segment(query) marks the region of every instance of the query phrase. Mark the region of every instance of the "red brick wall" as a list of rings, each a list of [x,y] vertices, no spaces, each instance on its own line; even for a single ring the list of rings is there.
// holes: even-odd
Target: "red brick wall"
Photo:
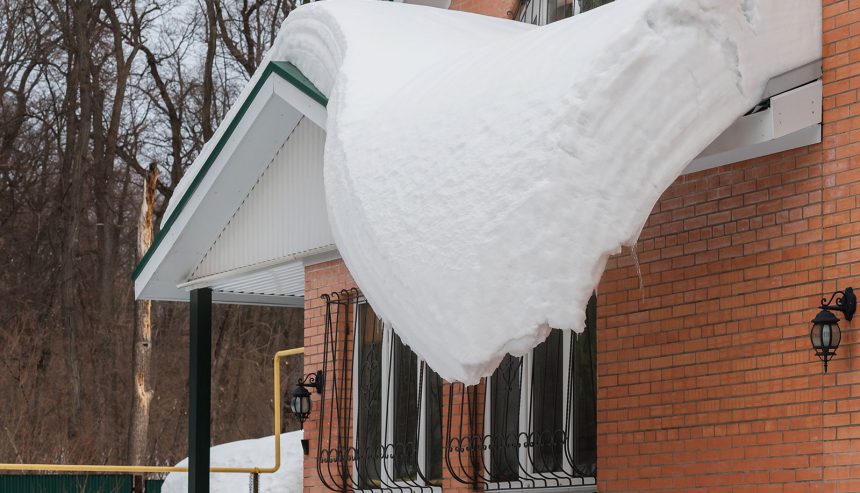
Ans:
[[[824,0],[824,144],[682,177],[664,195],[655,208],[637,246],[643,290],[631,254],[611,258],[599,290],[598,371],[599,376],[598,479],[600,492],[799,492],[860,491],[860,360],[852,357],[860,351],[860,320],[843,324],[843,342],[827,376],[809,347],[809,323],[821,296],[860,282],[860,207],[855,203],[860,187],[860,105],[860,0]],[[324,307],[318,296],[355,285],[341,261],[309,267],[306,273],[306,372],[316,371],[320,364]],[[489,0],[466,0],[452,3],[453,8],[503,17],[514,3]],[[320,491],[313,456],[316,423],[314,413],[306,424],[313,454],[305,463],[305,491]]]
[[[600,492],[662,491],[768,492],[860,491],[860,354],[860,319],[843,324],[843,343],[826,376],[810,348],[809,329],[822,295],[860,283],[860,210],[855,198],[860,190],[860,125],[857,92],[860,80],[860,2],[824,0],[824,144],[682,177],[666,192],[654,210],[636,247],[644,284],[643,291],[629,253],[611,258],[599,290],[598,359],[598,479]]]
[[[512,16],[517,4],[517,0],[452,0],[449,10],[456,10],[469,12],[496,17],[509,18]]]
[[[305,323],[304,344],[305,348],[304,363],[304,373],[311,373],[323,369],[323,350],[325,327],[325,301],[320,297],[324,295],[355,287],[355,283],[341,259],[305,267],[305,307],[304,311]],[[304,457],[304,492],[326,491],[319,478],[316,468],[320,409],[319,394],[312,393],[313,409],[304,425],[305,437],[310,443],[310,455]],[[327,392],[332,389],[333,385],[326,385]],[[351,375],[341,375],[346,378]]]

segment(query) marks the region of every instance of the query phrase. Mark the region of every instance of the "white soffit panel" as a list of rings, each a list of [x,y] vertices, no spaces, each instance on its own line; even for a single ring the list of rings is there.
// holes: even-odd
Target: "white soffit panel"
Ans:
[[[255,272],[251,272],[218,282],[213,283],[212,290],[240,294],[250,294],[282,296],[291,296],[302,297],[304,292],[304,265],[302,261],[293,261],[275,267]]]
[[[820,77],[820,64],[813,64],[798,69],[773,80],[768,86],[767,94],[771,95],[768,108],[743,117],[737,121],[701,153],[685,170],[686,174],[819,143],[822,139],[821,127],[822,119],[822,80],[808,81],[814,77]],[[772,96],[773,91],[785,91]],[[799,81],[807,81],[798,87]]]
[[[262,268],[334,248],[325,206],[322,167],[325,132],[308,118],[303,118],[260,176],[188,279],[187,284],[198,284],[202,281],[232,279],[232,275]],[[283,271],[273,274],[266,270],[251,278],[253,284],[270,275],[272,282],[255,288],[254,292],[262,294],[287,294],[301,292],[281,284]],[[242,283],[235,285],[228,283],[224,286],[250,286]]]

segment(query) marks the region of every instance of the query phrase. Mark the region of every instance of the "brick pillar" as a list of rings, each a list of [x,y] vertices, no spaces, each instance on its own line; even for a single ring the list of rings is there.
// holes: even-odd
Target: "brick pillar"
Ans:
[[[449,448],[445,452],[448,456],[443,456],[443,488],[444,492],[463,491],[479,491],[482,487],[463,482],[471,478],[482,479],[483,461],[483,451],[479,450],[475,452],[466,450],[459,452],[450,449],[459,444],[444,441],[448,437],[449,415],[450,409],[450,425],[452,437],[467,437],[471,435],[475,436],[475,442],[465,441],[458,443],[463,447],[469,446],[478,447],[482,445],[480,441],[485,432],[483,427],[484,421],[484,403],[485,389],[483,383],[478,386],[479,391],[475,392],[470,388],[465,391],[474,399],[469,400],[463,390],[463,385],[444,382],[443,386],[442,413],[442,430],[444,444]],[[450,460],[451,468],[447,467]]]
[[[342,260],[336,260],[305,267],[304,358],[304,374],[311,373],[323,369],[323,358],[325,327],[325,302],[320,296],[355,287],[355,283]],[[326,491],[318,476],[317,462],[318,435],[320,426],[328,426],[330,421],[327,415],[325,423],[320,423],[320,395],[312,393],[313,409],[304,426],[305,438],[309,440],[310,454],[304,459],[304,491],[308,493]],[[343,371],[342,361],[338,363],[339,389],[352,389],[351,380],[351,364],[347,366],[347,371]],[[326,375],[327,380],[325,385],[326,399],[332,399],[333,382],[327,381],[332,376]],[[351,362],[351,353],[346,356]]]

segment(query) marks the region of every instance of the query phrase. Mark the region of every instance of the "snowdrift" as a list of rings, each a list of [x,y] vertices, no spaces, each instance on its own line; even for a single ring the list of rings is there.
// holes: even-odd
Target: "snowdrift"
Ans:
[[[300,441],[303,435],[302,430],[281,434],[281,468],[273,474],[260,474],[260,493],[303,493],[303,452]],[[274,436],[228,443],[215,446],[210,449],[210,462],[213,466],[234,467],[270,467],[273,461]],[[234,493],[248,491],[249,485],[249,475],[237,474],[213,473],[210,477],[210,493]],[[188,493],[188,473],[170,473],[166,478],[161,489],[162,493]],[[176,465],[187,466],[187,458]]]
[[[390,2],[351,0],[331,0],[301,6],[288,17],[267,59],[291,61],[329,97],[324,172],[328,212],[337,246],[351,273],[375,310],[423,358],[446,379],[472,383],[492,372],[506,353],[524,354],[544,339],[551,327],[582,331],[585,305],[601,276],[608,256],[635,242],[656,200],[693,158],[760,99],[768,79],[821,57],[821,3],[815,0],[622,0],[541,28],[507,20]]]

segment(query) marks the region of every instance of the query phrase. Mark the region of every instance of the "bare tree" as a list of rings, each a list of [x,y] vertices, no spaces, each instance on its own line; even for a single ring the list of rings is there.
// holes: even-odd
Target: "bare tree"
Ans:
[[[0,0],[0,225],[4,226],[0,241],[0,335],[0,437],[2,461],[43,462],[173,462],[184,454],[186,387],[187,318],[183,304],[154,303],[135,309],[131,273],[147,242],[138,238],[139,198],[145,196],[144,232],[154,232],[176,185],[216,129],[244,83],[249,79],[293,4],[285,0],[240,1],[202,0],[198,3],[181,0]],[[269,403],[254,400],[268,394],[271,352],[301,342],[301,310],[217,307],[218,344],[214,364],[219,381],[213,396],[219,403],[213,432],[219,441],[270,433],[271,419]]]
[[[286,18],[291,10],[296,6],[296,2],[285,0],[262,0],[225,3],[221,0],[214,0],[210,2],[214,8],[220,34],[220,38],[224,46],[238,66],[244,70],[248,77],[252,75],[261,62],[266,49],[270,46],[277,34],[281,21]]]
[[[152,324],[151,315],[152,301],[145,300],[137,302],[136,309],[134,353],[133,354],[133,379],[134,385],[129,442],[129,464],[144,464],[148,456],[146,452],[150,414],[150,407],[154,393],[151,386]],[[138,225],[138,234],[137,249],[139,258],[143,256],[151,245],[153,236],[153,214],[159,171],[154,162],[149,168],[145,184]]]

